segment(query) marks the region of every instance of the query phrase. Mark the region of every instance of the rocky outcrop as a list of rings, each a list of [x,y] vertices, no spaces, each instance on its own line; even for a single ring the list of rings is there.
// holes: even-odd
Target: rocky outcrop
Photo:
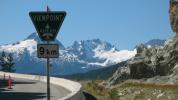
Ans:
[[[178,20],[177,22],[178,18],[177,20],[178,8],[178,1],[174,0],[170,0],[170,10],[169,8],[170,21],[171,27],[174,32],[178,33],[178,29],[177,26]]]
[[[150,66],[146,63],[142,61],[138,62],[136,62],[132,64],[129,64],[130,72],[130,78],[138,79],[142,78],[146,78],[153,77],[154,73],[155,75],[153,68],[149,67]]]
[[[118,83],[128,79],[144,79],[150,81],[154,81],[154,82],[158,80],[164,82],[170,82],[177,83],[178,85],[178,34],[175,35],[175,36],[171,38],[166,41],[163,47],[155,46],[157,47],[148,48],[143,44],[141,44],[136,47],[137,49],[137,53],[135,56],[135,57],[128,61],[126,65],[122,67],[119,67],[112,77],[107,80],[108,85],[110,85]],[[178,1],[174,0],[170,0],[170,11],[169,9],[170,17],[170,21],[172,29],[174,32],[178,33]]]
[[[135,79],[150,78],[159,75],[159,76],[163,76],[168,75],[172,73],[172,69],[176,64],[178,61],[178,51],[176,50],[168,50],[168,46],[167,49],[162,48],[158,47],[152,48],[148,48],[142,44],[141,43],[138,47],[137,45],[137,53],[135,56],[135,57],[128,61],[126,65],[122,67],[119,67],[117,71],[114,74],[108,81],[109,85],[124,81],[125,80],[130,78],[131,79]]]

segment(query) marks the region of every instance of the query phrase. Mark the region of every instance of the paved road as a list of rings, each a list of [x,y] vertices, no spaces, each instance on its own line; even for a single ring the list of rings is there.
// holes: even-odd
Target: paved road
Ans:
[[[37,81],[29,80],[22,79],[12,78],[13,82],[12,81],[13,86],[12,84],[12,89],[8,89],[7,86],[7,82],[8,81],[4,82],[2,77],[0,77],[0,100],[46,100],[46,83]],[[65,89],[65,88],[54,85],[51,85],[51,100],[58,100],[56,99],[64,96],[65,96],[70,93],[70,91]]]

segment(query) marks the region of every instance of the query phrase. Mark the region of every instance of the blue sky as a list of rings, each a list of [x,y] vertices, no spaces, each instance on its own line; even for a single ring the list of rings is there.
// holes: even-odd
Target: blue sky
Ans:
[[[169,0],[1,0],[0,3],[0,44],[4,44],[13,43],[17,41],[22,40],[32,33],[36,31],[32,23],[28,14],[31,11],[45,11],[47,4],[51,10],[58,11],[66,11],[67,15],[61,28],[58,34],[57,39],[61,41],[65,46],[71,45],[75,40],[79,41],[82,40],[93,39],[98,38],[102,40],[107,41],[116,46],[120,49],[132,49],[137,44],[148,41],[148,40],[157,38],[160,39],[166,39],[174,35],[170,27],[169,20],[168,10],[169,6]]]

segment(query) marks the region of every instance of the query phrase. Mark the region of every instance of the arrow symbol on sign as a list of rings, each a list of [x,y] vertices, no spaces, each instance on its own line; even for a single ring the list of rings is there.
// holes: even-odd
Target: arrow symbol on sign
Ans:
[[[47,41],[48,39],[49,41],[50,37],[53,37],[53,34],[45,33],[41,36],[46,37]]]
[[[44,33],[43,36],[44,38],[45,36],[47,40],[49,40],[51,36],[52,38],[53,36],[53,34],[48,33]],[[47,23],[45,27],[45,29],[49,30],[50,28],[49,24]]]
[[[47,23],[45,27],[46,29],[50,29],[50,27],[48,23]]]

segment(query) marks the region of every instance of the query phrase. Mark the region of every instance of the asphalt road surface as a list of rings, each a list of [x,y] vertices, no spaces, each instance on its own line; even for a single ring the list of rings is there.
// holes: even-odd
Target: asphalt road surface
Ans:
[[[47,88],[46,83],[38,81],[28,80],[22,79],[12,78],[12,89],[8,89],[8,80],[4,81],[2,77],[0,77],[0,100],[47,100],[46,96],[47,96],[46,90],[47,92],[46,86]],[[57,99],[65,96],[70,93],[70,91],[62,87],[61,87],[54,85],[51,84],[50,87],[51,85],[51,100],[59,100]]]

